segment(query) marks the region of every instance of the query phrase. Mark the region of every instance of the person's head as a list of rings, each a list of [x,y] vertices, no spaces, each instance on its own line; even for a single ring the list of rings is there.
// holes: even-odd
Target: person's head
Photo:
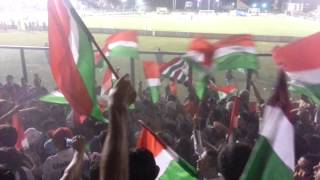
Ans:
[[[213,178],[217,176],[217,168],[216,170],[217,164],[217,159],[218,153],[216,150],[210,149],[205,151],[201,154],[201,155],[197,162],[197,169],[201,176],[205,178]]]
[[[248,90],[242,90],[240,93],[240,97],[239,95],[240,99],[240,103],[247,106],[249,102],[250,95]]]
[[[61,128],[58,128],[53,132],[52,137],[53,142],[55,146],[58,150],[63,150],[67,148],[67,138],[72,138],[73,135],[71,130],[69,128],[63,127],[59,127]]]
[[[26,78],[22,77],[24,78],[21,78],[21,86],[23,87],[27,86],[27,82]]]
[[[0,147],[11,147],[15,146],[15,145],[17,141],[17,134],[16,129],[9,125],[3,124],[4,125],[0,125]]]
[[[12,85],[14,80],[13,76],[11,75],[7,75],[6,80],[6,81],[8,85]]]
[[[40,87],[41,85],[41,79],[38,74],[34,74],[34,78],[33,82],[35,87]]]
[[[129,179],[132,180],[155,180],[159,172],[159,168],[156,164],[155,160],[152,153],[148,150],[143,148],[141,148],[130,151],[129,158]]]
[[[238,144],[229,144],[223,147],[218,156],[218,168],[220,173],[224,176],[225,180],[237,180],[239,179],[248,160],[251,152],[251,150],[250,146],[240,143],[236,143]]]
[[[305,177],[312,177],[313,175],[313,167],[317,166],[317,164],[319,161],[319,157],[315,155],[311,154],[306,154],[299,158],[299,159],[295,168],[295,172],[303,171],[305,173],[304,176]]]
[[[4,164],[0,164],[0,179],[3,180],[15,180],[15,176],[13,170],[8,167],[8,166]]]

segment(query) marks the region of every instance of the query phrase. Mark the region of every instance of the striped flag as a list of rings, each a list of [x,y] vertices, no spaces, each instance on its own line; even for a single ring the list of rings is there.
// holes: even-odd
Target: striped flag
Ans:
[[[195,78],[194,76],[195,88],[197,97],[201,100],[203,99],[206,93],[209,80],[209,75],[211,74],[213,62],[212,58],[213,56],[214,48],[212,44],[204,38],[199,37],[195,38],[194,38],[189,46],[187,53],[182,57],[189,62],[192,67],[193,72],[197,72]]]
[[[124,31],[116,34],[110,35],[106,40],[104,44],[103,51],[106,56],[113,57],[127,57],[137,59],[138,57],[138,42],[137,33],[134,31]],[[100,61],[101,63],[102,57],[99,53],[96,53],[96,64],[99,64]]]
[[[231,96],[235,95],[236,91],[237,91],[237,87],[234,85],[227,85],[229,86],[217,87],[215,89],[218,93],[219,99],[221,100]]]
[[[149,93],[150,93],[152,102],[155,103],[159,101],[160,99],[160,91],[159,86],[161,85],[160,78],[160,70],[159,65],[157,62],[153,61],[144,61],[143,64],[145,77],[150,90]]]
[[[79,18],[75,11],[68,0],[48,0],[48,23],[49,49],[51,71],[58,88],[75,111],[81,115],[91,116],[101,120],[103,119],[102,113],[100,111],[97,102],[95,91],[95,73],[94,56],[90,38],[89,37],[90,35],[86,33],[86,27],[81,26],[81,22],[78,22]]]
[[[255,44],[251,35],[238,35],[236,36],[232,36],[226,39],[219,41],[214,44],[215,48],[214,56],[215,62],[215,66],[217,70],[241,69],[257,69],[258,67],[258,62],[257,60]]]
[[[282,47],[275,48],[273,52],[273,57],[278,66],[286,72],[289,78],[290,90],[308,96],[315,104],[320,104],[320,79],[318,78],[320,75],[320,55],[319,51],[320,43],[320,33],[318,33],[302,39],[289,44]]]
[[[189,65],[187,62],[180,58],[174,58],[174,59],[167,63],[161,64],[160,69],[161,75],[165,77],[171,79],[169,80],[175,81],[179,83],[184,83],[188,81],[189,79]]]
[[[159,166],[160,170],[158,175],[156,179],[161,180],[197,180],[197,177],[195,169],[182,159],[167,146],[161,142],[155,134],[150,130],[144,127],[140,135],[137,146],[139,148],[145,148],[151,151],[155,159],[157,165]]]
[[[112,79],[113,75],[113,74],[110,68],[107,68],[104,75],[103,81],[101,87],[101,96],[106,95],[108,91],[112,88],[113,84],[113,80],[112,82],[113,78]]]
[[[281,72],[277,86],[273,95],[270,99],[265,109],[261,128],[259,132],[260,136],[256,143],[248,162],[242,175],[241,180],[250,180],[254,179],[265,180],[293,180],[294,164],[295,163],[294,156],[295,152],[294,147],[294,127],[289,118],[290,106],[285,74]]]
[[[60,104],[65,105],[63,104],[68,104],[68,102],[65,98],[63,94],[59,91],[54,91],[48,94],[49,95],[42,96],[39,100],[44,102],[51,103]]]

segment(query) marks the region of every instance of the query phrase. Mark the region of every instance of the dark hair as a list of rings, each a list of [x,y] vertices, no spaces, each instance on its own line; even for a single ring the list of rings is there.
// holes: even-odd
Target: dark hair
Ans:
[[[0,179],[3,180],[15,180],[15,176],[12,170],[13,169],[11,169],[5,165],[4,164],[0,164]]]
[[[219,152],[218,159],[218,168],[220,172],[224,176],[225,180],[237,180],[239,179],[248,160],[251,152],[251,150],[250,146],[240,143],[236,143],[238,144],[229,144],[222,148],[223,149]]]
[[[156,165],[155,160],[152,154],[149,150],[142,148],[141,148],[130,151],[129,158],[129,179],[132,180],[155,180],[159,172],[159,167]]]
[[[10,147],[15,146],[15,145],[17,141],[17,134],[16,129],[9,125],[3,124],[4,125],[0,125],[0,147]]]

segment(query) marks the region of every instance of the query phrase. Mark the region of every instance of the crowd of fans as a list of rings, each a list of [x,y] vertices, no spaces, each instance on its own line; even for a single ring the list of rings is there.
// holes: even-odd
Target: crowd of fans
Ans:
[[[180,156],[197,169],[200,179],[206,180],[215,179],[235,180],[239,179],[257,138],[259,129],[259,123],[262,118],[263,110],[266,103],[261,97],[254,83],[250,83],[255,96],[250,98],[250,93],[246,90],[241,90],[239,94],[240,100],[240,110],[238,118],[238,127],[234,130],[232,140],[228,142],[227,138],[230,116],[234,97],[219,99],[218,93],[214,91],[214,80],[212,80],[205,98],[201,101],[196,97],[194,88],[189,84],[185,84],[188,89],[188,96],[182,102],[167,89],[157,104],[152,103],[147,89],[140,83],[136,94],[126,77],[122,78],[110,92],[109,106],[104,114],[109,120],[108,124],[88,117],[82,124],[77,120],[78,116],[67,106],[42,102],[37,99],[48,93],[47,89],[41,85],[41,78],[35,73],[32,86],[23,77],[19,86],[12,75],[7,75],[5,83],[0,85],[0,180],[7,180],[37,180],[80,179],[86,180],[109,179],[151,180],[156,179],[159,169],[149,150],[134,148],[141,128],[137,120],[142,120],[148,126],[169,146]],[[294,177],[298,180],[320,179],[320,131],[318,110],[304,95],[299,100],[294,102],[290,117],[295,127],[295,142],[296,166]],[[22,143],[22,147],[16,147],[21,135],[12,122],[12,116],[17,116],[24,128]],[[134,102],[135,108],[128,109],[128,105]],[[256,103],[248,102],[255,99]]]

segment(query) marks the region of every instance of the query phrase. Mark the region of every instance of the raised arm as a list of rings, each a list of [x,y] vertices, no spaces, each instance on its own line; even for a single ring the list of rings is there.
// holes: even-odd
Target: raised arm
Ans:
[[[136,93],[134,89],[129,81],[129,77],[130,76],[126,75],[121,78],[114,88],[111,90],[110,95],[109,108],[110,106],[110,114],[109,118],[110,122],[109,128],[109,132],[107,137],[102,151],[102,156],[100,170],[100,180],[128,180],[129,176],[128,165],[128,139],[127,128],[128,106],[134,102],[136,97]]]

